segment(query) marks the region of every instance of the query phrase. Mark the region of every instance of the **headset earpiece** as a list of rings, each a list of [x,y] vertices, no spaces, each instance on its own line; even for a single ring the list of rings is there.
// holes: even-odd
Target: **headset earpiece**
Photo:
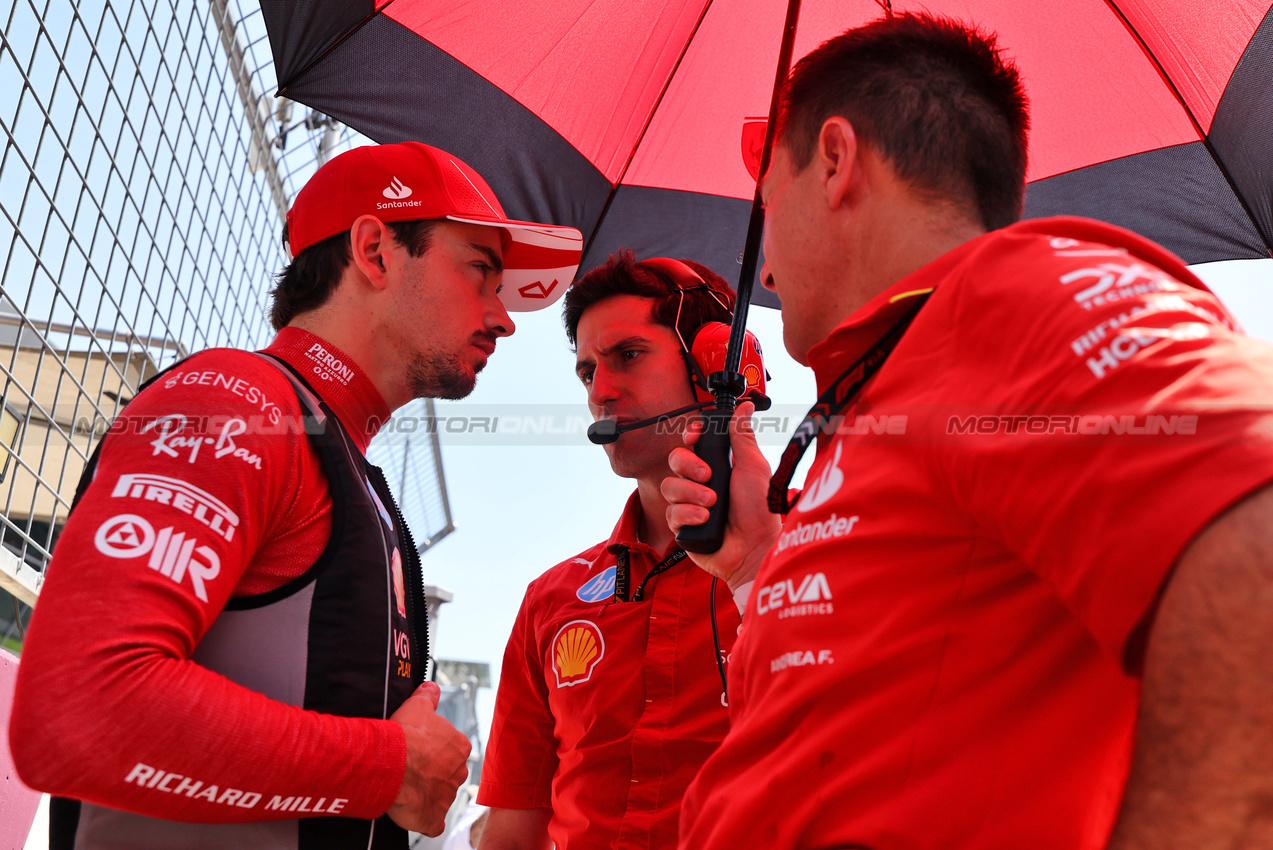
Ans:
[[[679,333],[680,305],[679,303],[674,328],[680,340],[689,379],[699,402],[713,401],[713,395],[708,387],[707,376],[724,369],[726,351],[730,334],[730,326],[722,322],[709,322],[702,325],[688,341]],[[670,281],[679,292],[682,305],[686,291],[703,289],[729,313],[729,308],[694,269],[682,261],[670,258],[658,257],[640,261],[634,264]],[[746,397],[756,403],[758,411],[768,409],[770,403],[764,392],[769,375],[763,363],[763,356],[759,342],[751,331],[746,331],[744,341],[744,349],[738,371],[742,373],[747,383]]]
[[[730,333],[730,325],[720,322],[705,323],[695,334],[691,346],[691,358],[697,374],[708,375],[723,370]],[[745,331],[744,346],[738,371],[742,373],[747,383],[746,397],[758,402],[757,409],[766,409],[768,405],[761,407],[757,396],[764,397],[768,375],[759,341],[751,331]],[[703,380],[701,390],[691,371],[691,382],[695,384],[696,395],[699,401],[708,401],[713,397]]]

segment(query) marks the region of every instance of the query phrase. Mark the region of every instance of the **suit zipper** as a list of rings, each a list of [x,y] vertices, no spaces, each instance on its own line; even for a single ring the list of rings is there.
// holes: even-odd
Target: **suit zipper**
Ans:
[[[411,636],[412,650],[421,661],[419,676],[413,675],[413,683],[417,686],[423,682],[427,673],[429,660],[429,624],[427,596],[424,590],[421,560],[412,535],[403,515],[391,491],[385,483],[385,487],[390,499],[390,503],[399,531],[399,541],[405,551],[408,569],[404,571],[412,601],[413,617]]]

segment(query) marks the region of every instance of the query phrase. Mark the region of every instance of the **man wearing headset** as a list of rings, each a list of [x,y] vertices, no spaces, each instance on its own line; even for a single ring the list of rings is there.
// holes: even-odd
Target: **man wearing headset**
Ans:
[[[614,472],[638,484],[610,538],[557,565],[530,584],[507,647],[479,800],[493,808],[480,847],[484,850],[539,850],[554,842],[557,848],[674,848],[682,792],[729,728],[723,690],[724,664],[741,620],[730,592],[688,561],[667,525],[660,483],[669,473],[667,458],[694,412],[681,410],[708,399],[702,376],[721,367],[728,321],[735,296],[723,279],[698,263],[660,258],[637,262],[625,251],[587,274],[565,295],[564,319],[593,417],[619,433],[605,447]],[[764,371],[755,339],[748,337],[741,371],[749,377],[749,388],[763,393]],[[640,428],[641,421],[680,411],[681,415]]]

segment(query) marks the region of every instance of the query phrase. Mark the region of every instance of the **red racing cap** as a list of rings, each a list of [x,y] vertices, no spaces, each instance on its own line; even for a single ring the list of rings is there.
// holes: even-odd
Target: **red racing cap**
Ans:
[[[556,302],[571,284],[581,259],[582,234],[572,227],[509,220],[485,179],[456,156],[417,141],[359,147],[338,155],[323,165],[298,193],[287,215],[289,247],[292,258],[316,243],[350,229],[358,217],[370,214],[385,222],[438,219],[503,228],[509,236],[503,259],[505,268],[500,299],[511,313],[539,310]]]

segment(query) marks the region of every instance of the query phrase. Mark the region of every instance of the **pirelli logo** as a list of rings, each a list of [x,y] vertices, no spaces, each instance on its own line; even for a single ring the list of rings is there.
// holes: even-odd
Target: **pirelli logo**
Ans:
[[[191,516],[227,541],[231,541],[240,521],[239,516],[224,503],[204,490],[183,480],[167,476],[152,474],[125,474],[120,476],[111,494],[114,498],[133,498],[157,503],[173,507]]]

